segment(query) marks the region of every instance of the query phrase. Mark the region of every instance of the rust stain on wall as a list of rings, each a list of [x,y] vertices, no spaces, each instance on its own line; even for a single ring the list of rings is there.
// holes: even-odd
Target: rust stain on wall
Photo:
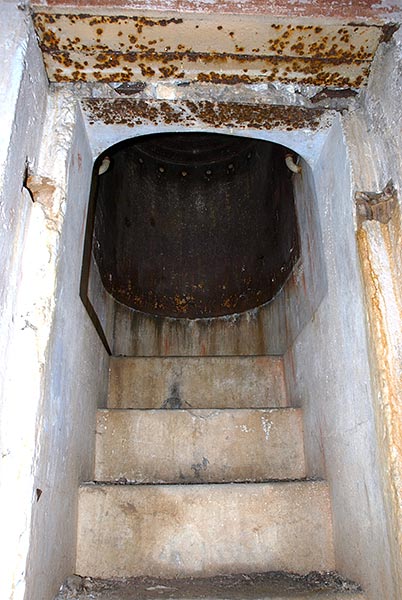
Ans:
[[[34,14],[34,22],[50,80],[56,82],[81,81],[124,82],[138,80],[182,79],[218,83],[282,82],[318,85],[337,88],[359,88],[366,82],[372,60],[380,42],[390,37],[395,29],[393,25],[384,25],[355,23],[343,24],[303,24],[280,20],[274,22],[266,17],[213,16],[184,14],[180,16],[107,15],[72,13],[50,13],[41,11]]]
[[[308,109],[296,106],[285,106],[261,104],[257,105],[230,103],[215,103],[206,101],[198,102],[187,101],[181,102],[149,101],[137,100],[129,98],[118,98],[114,99],[89,99],[81,102],[90,125],[98,121],[107,124],[134,127],[149,122],[155,124],[178,124],[190,126],[201,123],[213,127],[233,127],[245,129],[261,129],[265,130],[281,128],[286,130],[301,129],[314,129],[319,127],[324,113],[323,109]]]
[[[395,339],[401,338],[402,307],[401,303],[402,291],[399,267],[401,260],[400,251],[401,229],[400,210],[395,210],[387,224],[381,223],[366,223],[359,227],[357,233],[358,249],[363,279],[371,346],[371,360],[373,365],[375,397],[379,400],[374,405],[376,413],[377,432],[384,471],[385,489],[392,530],[388,533],[397,540],[392,552],[399,552],[392,564],[400,564],[402,549],[402,533],[399,525],[402,518],[402,386],[400,372],[401,357],[399,348],[395,344]],[[400,572],[394,572],[396,589],[402,589],[402,577]]]

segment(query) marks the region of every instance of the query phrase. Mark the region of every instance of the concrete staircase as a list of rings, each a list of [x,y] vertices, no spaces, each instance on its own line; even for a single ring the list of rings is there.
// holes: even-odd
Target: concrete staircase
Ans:
[[[77,574],[102,578],[140,577],[179,578],[285,571],[299,573],[335,570],[328,488],[326,482],[306,480],[301,411],[287,406],[282,359],[272,357],[197,358],[112,358],[108,408],[97,411],[95,482],[82,485],[80,491],[77,560]]]

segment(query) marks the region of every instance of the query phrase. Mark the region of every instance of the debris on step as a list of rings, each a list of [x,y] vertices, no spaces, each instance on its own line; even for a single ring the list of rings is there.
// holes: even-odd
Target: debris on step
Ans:
[[[159,579],[146,577],[109,579],[96,579],[74,576],[67,578],[55,600],[154,600],[158,599],[165,600],[291,600],[301,599],[320,600],[365,600],[360,586],[342,577],[337,572],[312,572],[305,575],[283,572],[226,575],[209,578]]]
[[[60,588],[59,593],[56,597],[56,599],[63,598],[61,599],[84,598],[89,598],[88,593],[90,593],[95,584],[94,580],[88,577],[83,577],[74,574],[68,577],[67,578]]]

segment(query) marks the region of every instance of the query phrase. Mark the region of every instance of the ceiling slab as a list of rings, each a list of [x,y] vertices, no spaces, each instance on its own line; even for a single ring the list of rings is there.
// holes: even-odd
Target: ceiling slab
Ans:
[[[105,9],[120,15],[122,10],[141,11],[145,10],[166,12],[171,11],[183,13],[214,14],[266,15],[270,15],[276,18],[331,18],[353,20],[369,20],[377,23],[398,22],[402,21],[402,6],[400,0],[310,0],[306,1],[296,0],[221,0],[217,1],[205,0],[59,0],[35,0],[32,4],[35,9],[45,8],[60,12],[60,7],[67,7],[85,12],[98,11],[99,15]]]
[[[33,17],[49,78],[53,82],[87,81],[116,82],[179,80],[221,83],[235,83],[276,82],[324,86],[330,88],[359,88],[366,83],[373,58],[380,42],[390,37],[395,28],[392,24],[338,23],[312,23],[303,19],[292,21],[269,17],[248,15],[174,14],[147,13],[111,14],[80,13],[77,8],[71,12],[36,10]]]

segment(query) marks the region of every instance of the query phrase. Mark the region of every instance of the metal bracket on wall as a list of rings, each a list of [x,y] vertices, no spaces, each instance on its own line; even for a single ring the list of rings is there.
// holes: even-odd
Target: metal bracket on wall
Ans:
[[[382,191],[378,192],[367,192],[357,191],[355,194],[355,199],[357,211],[358,225],[361,226],[362,222],[366,220],[375,220],[385,224],[389,222],[398,203],[398,196],[397,191],[391,179],[386,185]]]

